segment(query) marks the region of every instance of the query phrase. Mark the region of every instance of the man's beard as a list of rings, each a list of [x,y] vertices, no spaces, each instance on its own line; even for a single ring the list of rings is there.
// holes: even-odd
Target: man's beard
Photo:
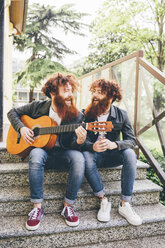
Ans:
[[[57,112],[62,121],[67,122],[69,122],[75,119],[78,115],[78,111],[73,101],[74,101],[73,97],[68,97],[70,98],[65,99],[59,95],[57,95],[54,100],[54,103],[57,109]],[[71,105],[67,105],[65,101],[71,99]]]
[[[97,100],[99,101],[96,103],[94,103],[94,99],[96,98],[93,97],[90,104],[88,106],[85,110],[85,115],[88,119],[95,120],[96,120],[98,116],[99,116],[107,111],[109,106],[110,106],[110,99],[109,99],[106,97],[101,100]]]

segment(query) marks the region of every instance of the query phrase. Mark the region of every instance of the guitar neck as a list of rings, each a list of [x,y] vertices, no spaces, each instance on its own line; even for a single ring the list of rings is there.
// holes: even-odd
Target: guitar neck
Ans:
[[[77,127],[81,126],[85,129],[87,128],[88,124],[89,123],[80,123],[78,124],[63,125],[59,126],[51,127],[47,127],[39,128],[39,135],[52,134],[58,134],[68,132],[74,132],[76,128],[79,128]]]

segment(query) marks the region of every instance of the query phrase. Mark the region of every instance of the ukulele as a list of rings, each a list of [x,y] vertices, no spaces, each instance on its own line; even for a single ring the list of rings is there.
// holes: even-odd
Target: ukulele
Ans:
[[[31,144],[27,144],[17,131],[10,125],[7,137],[7,142],[6,146],[9,153],[13,155],[17,155],[21,157],[26,157],[33,148],[38,147],[36,148],[52,149],[54,146],[56,142],[57,136],[57,134],[68,132],[74,132],[77,127],[81,126],[87,130],[95,132],[108,132],[112,131],[113,126],[111,121],[101,122],[79,123],[66,125],[62,125],[58,126],[56,122],[52,120],[49,116],[43,116],[36,119],[32,119],[32,118],[26,115],[21,116],[21,120],[25,125],[27,127],[32,130],[33,130],[34,134],[34,138],[33,136],[34,142]]]

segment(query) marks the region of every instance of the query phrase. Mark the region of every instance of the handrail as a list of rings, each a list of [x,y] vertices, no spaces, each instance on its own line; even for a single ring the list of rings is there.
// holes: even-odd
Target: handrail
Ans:
[[[146,70],[159,80],[161,83],[165,84],[165,73],[162,72],[154,66],[152,65],[147,61],[143,58],[139,58],[139,64],[143,66]]]
[[[90,72],[78,78],[80,80],[84,78],[92,75],[96,73],[106,69],[108,68],[116,65],[129,60],[133,58],[136,58],[137,56],[141,57],[143,56],[143,52],[144,51],[140,50],[138,51],[137,51],[131,54],[117,60],[107,64],[106,65],[94,70],[93,70]]]

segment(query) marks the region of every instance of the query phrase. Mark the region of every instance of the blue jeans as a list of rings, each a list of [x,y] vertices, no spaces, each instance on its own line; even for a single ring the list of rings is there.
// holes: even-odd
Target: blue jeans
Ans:
[[[91,184],[91,187],[95,187],[101,183],[100,179],[99,178],[98,171],[96,171],[95,167],[96,163],[98,167],[114,167],[118,166],[123,165],[122,169],[121,180],[121,199],[127,201],[128,203],[131,199],[136,173],[136,156],[133,150],[131,149],[118,150],[114,149],[116,150],[108,150],[104,152],[98,153],[94,153],[93,155],[93,159],[92,159],[91,155],[90,157],[91,162],[93,160],[93,162],[86,163],[86,171],[87,173],[89,167],[91,172],[92,171],[91,167],[93,166],[93,174],[86,173],[87,180],[89,177],[89,175],[94,178],[92,179],[89,180]]]
[[[73,204],[74,202],[83,179],[85,170],[85,162],[83,154],[81,152],[74,150],[65,150],[61,148],[54,147],[53,149],[48,152],[40,148],[35,148],[30,152],[29,163],[29,179],[31,199],[32,203],[39,203],[43,201],[43,193],[44,171],[44,167],[58,169],[60,170],[69,168],[69,174],[65,198],[64,200],[69,204]]]
[[[40,148],[35,148],[30,152],[29,163],[29,182],[30,186],[31,202],[36,203],[41,203],[43,200],[43,192],[44,172],[44,168],[53,168],[61,170],[67,170],[69,167],[69,174],[65,198],[65,202],[72,204],[74,203],[77,196],[77,193],[81,185],[85,173],[90,185],[91,185],[95,195],[101,195],[103,192],[103,184],[97,186],[97,181],[96,183],[92,182],[94,173],[98,173],[96,165],[94,169],[91,173],[90,169],[85,169],[87,164],[85,160],[86,158],[85,153],[80,152],[75,150],[65,150],[61,148],[55,147],[48,152]],[[87,156],[87,161],[90,161],[90,156]]]
[[[90,152],[86,151],[87,152],[83,152],[83,153],[85,160],[85,176],[94,193],[95,196],[101,196],[104,192],[104,186],[100,175],[97,168],[96,162],[96,158],[95,153]]]

